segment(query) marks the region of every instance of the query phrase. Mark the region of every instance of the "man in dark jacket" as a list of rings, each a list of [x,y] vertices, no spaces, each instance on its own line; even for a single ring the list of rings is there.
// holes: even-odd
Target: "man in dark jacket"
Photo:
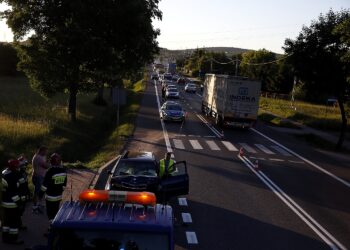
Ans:
[[[22,204],[20,212],[20,216],[22,217],[24,213],[27,201],[30,199],[30,192],[28,182],[28,176],[27,169],[28,163],[27,159],[23,156],[21,156],[17,159],[19,162],[19,170],[21,177],[19,180],[19,192]],[[22,219],[21,217],[20,230],[25,230],[28,228],[22,223]]]
[[[2,198],[3,216],[2,235],[2,239],[4,243],[13,244],[23,244],[24,242],[18,238],[20,224],[21,222],[20,217],[21,217],[20,213],[22,205],[19,188],[20,184],[20,180],[22,179],[21,175],[19,171],[20,162],[16,159],[12,159],[8,161],[8,166],[2,173]]]
[[[56,153],[51,155],[50,160],[51,167],[47,170],[41,189],[41,191],[46,193],[45,197],[46,201],[46,209],[48,218],[50,221],[54,219],[59,209],[60,203],[62,199],[62,195],[67,183],[67,171],[63,168],[62,163],[61,156]]]

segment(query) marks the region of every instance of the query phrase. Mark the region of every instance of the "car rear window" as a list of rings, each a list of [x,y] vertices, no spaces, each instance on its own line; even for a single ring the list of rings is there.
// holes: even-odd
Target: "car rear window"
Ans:
[[[176,111],[182,111],[182,107],[178,105],[167,105],[166,108],[167,110]]]

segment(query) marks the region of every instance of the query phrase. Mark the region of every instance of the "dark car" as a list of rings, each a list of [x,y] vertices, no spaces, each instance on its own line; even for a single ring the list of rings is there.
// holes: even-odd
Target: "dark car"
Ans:
[[[185,120],[186,114],[182,107],[179,103],[172,101],[168,101],[164,103],[161,108],[161,112],[160,117],[165,121],[178,121],[182,122]]]
[[[136,191],[147,191],[155,193],[158,197],[166,199],[175,196],[188,194],[189,184],[189,178],[188,178],[186,162],[178,162],[174,164],[176,171],[165,178],[159,178],[158,174],[159,165],[153,153],[151,152],[132,152],[127,151],[117,161],[110,174],[106,187],[107,190]]]
[[[179,78],[177,81],[178,84],[185,84],[186,83],[186,79],[184,78]]]

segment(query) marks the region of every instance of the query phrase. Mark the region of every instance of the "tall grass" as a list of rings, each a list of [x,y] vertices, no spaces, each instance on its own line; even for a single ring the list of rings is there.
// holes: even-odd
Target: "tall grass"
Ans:
[[[264,111],[268,111],[273,113],[281,117],[290,119],[292,120],[308,126],[320,129],[335,131],[339,130],[341,126],[341,116],[340,111],[338,107],[314,104],[298,101],[294,103],[292,108],[291,102],[286,100],[276,99],[261,97],[260,100],[260,113],[264,113]],[[347,106],[347,113],[349,117],[350,110]],[[349,131],[349,125],[348,128]]]
[[[50,99],[46,99],[31,89],[26,78],[6,78],[4,77],[0,79],[0,163],[3,167],[8,158],[16,157],[20,154],[25,154],[30,159],[34,153],[38,145],[44,144],[48,146],[50,152],[57,152],[61,154],[65,162],[81,162],[86,165],[93,168],[98,167],[105,162],[109,160],[108,157],[116,153],[119,138],[113,136],[116,130],[116,111],[109,101],[107,106],[97,106],[93,104],[94,94],[79,94],[77,98],[77,123],[70,123],[66,110],[66,106],[68,97],[66,94],[60,94]],[[121,116],[121,121],[127,116],[123,130],[127,130],[127,133],[132,133],[132,129],[125,129],[125,126],[133,126],[129,123],[138,108],[139,98],[133,97],[142,93],[142,81],[136,84],[128,83],[128,105],[122,109]],[[105,91],[105,99],[109,100],[109,91]],[[101,155],[102,153],[103,157],[98,157],[100,161],[96,161],[96,155]]]

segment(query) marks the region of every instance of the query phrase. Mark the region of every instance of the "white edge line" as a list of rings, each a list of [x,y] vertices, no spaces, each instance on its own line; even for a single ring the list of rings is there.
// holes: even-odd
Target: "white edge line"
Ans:
[[[186,236],[188,244],[198,244],[198,240],[195,232],[191,231],[186,231]]]
[[[221,134],[206,121],[205,118],[204,119],[201,115],[197,114],[196,115],[209,129],[219,138],[221,138]]]
[[[345,250],[346,248],[339,242],[325,229],[318,223],[304,210],[292,199],[282,190],[270,179],[262,172],[260,170],[256,171],[253,167],[253,163],[250,162],[248,158],[237,155],[239,159],[241,159],[246,166],[266,185],[299,217],[301,219],[328,245],[333,249],[339,249],[338,248]],[[324,236],[320,231],[320,230],[325,234]],[[339,246],[335,246],[334,242],[335,243]],[[311,223],[312,221],[315,225],[315,226]],[[330,239],[328,239],[325,235],[329,237]],[[332,243],[330,240],[334,240]],[[300,212],[297,210],[299,208]]]
[[[161,118],[160,120],[163,131],[163,133],[166,145],[167,151],[168,152],[173,153],[173,152],[170,142],[168,134],[163,121]],[[155,91],[156,93],[156,97],[158,106],[158,110],[160,113],[160,104],[158,92],[156,82],[154,82]],[[173,154],[172,155],[173,157]]]
[[[262,133],[258,131],[253,128],[250,128],[251,130],[265,138],[287,151],[300,159],[314,167],[320,171],[326,174],[350,188],[350,183],[343,179],[328,171],[314,163],[295,152],[279,143],[271,138]]]

